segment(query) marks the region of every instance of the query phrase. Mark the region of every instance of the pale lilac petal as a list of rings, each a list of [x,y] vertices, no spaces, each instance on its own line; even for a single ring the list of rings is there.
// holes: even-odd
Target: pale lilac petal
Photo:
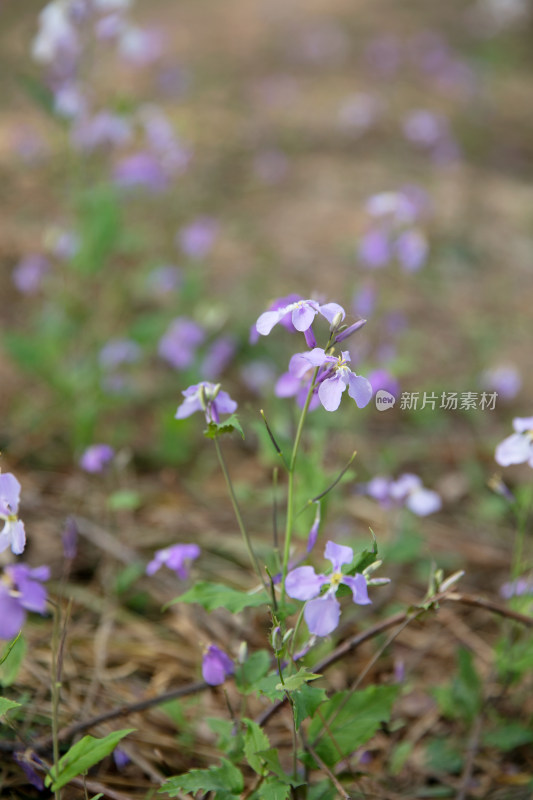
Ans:
[[[10,640],[16,636],[24,624],[26,613],[16,598],[12,596],[6,586],[0,584],[0,639]]]
[[[341,315],[341,319],[344,320],[345,316],[346,316],[345,311],[339,304],[333,302],[319,306],[319,313],[327,319],[330,324],[332,324],[335,317],[339,314]]]
[[[285,308],[275,311],[268,311],[261,314],[256,323],[256,329],[259,334],[267,336],[271,332],[273,328],[282,318],[287,313]]]
[[[362,574],[357,573],[355,576],[344,576],[342,582],[352,590],[353,602],[360,605],[364,605],[371,604],[372,601],[369,599],[366,580]]]
[[[368,404],[372,397],[372,387],[370,383],[367,379],[352,372],[350,372],[348,378],[348,394],[356,403],[359,408],[363,408]]]
[[[203,410],[201,401],[197,395],[193,397],[186,397],[186,398],[177,409],[175,416],[175,419],[183,419],[188,417],[197,411]]]
[[[6,550],[11,544],[11,527],[10,523],[6,521],[3,529],[0,535],[0,553]]]
[[[301,379],[294,375],[288,372],[281,375],[275,385],[274,394],[278,397],[291,397],[297,394],[301,387]]]
[[[369,481],[366,485],[366,493],[371,497],[380,502],[384,502],[389,499],[390,488],[392,483],[391,479],[381,476],[376,476]]]
[[[285,586],[287,594],[293,599],[304,600],[310,600],[318,595],[322,586],[327,580],[321,575],[317,575],[311,566],[303,566],[295,569],[288,573]]]
[[[513,433],[497,445],[495,453],[495,459],[497,463],[504,467],[514,464],[522,463],[529,460],[532,455],[532,451],[531,444],[527,436],[521,433]]]
[[[296,329],[301,332],[306,331],[312,324],[317,312],[315,308],[306,303],[299,306],[292,311],[292,323]]]
[[[517,433],[521,433],[529,431],[533,431],[533,416],[528,418],[513,418],[513,428]]]
[[[158,558],[156,553],[156,557],[148,563],[145,570],[146,574],[150,576],[154,574],[162,567],[164,562]]]
[[[405,505],[410,510],[418,516],[425,516],[433,513],[441,509],[442,503],[440,496],[436,492],[422,487],[408,495]]]
[[[201,552],[199,546],[195,544],[178,544],[167,549],[165,562],[167,567],[175,572],[179,578],[183,580],[188,577],[188,566],[187,562],[198,558]]]
[[[345,385],[340,376],[336,375],[323,381],[320,385],[318,392],[320,401],[325,409],[331,412],[336,411],[340,404],[342,394],[345,388]]]
[[[19,583],[18,588],[23,594],[19,599],[21,606],[27,610],[37,612],[43,614],[46,610],[47,590],[42,584],[36,581],[28,580],[24,580]]]
[[[11,546],[12,552],[16,555],[20,555],[24,551],[26,539],[24,524],[22,521],[18,520],[11,523]]]
[[[237,407],[237,403],[230,397],[228,393],[223,390],[220,390],[217,395],[213,403],[216,407],[218,414],[231,414],[236,411]]]
[[[390,495],[392,499],[403,502],[410,493],[420,490],[422,487],[422,480],[417,476],[410,473],[405,473],[390,485]]]
[[[7,516],[11,514],[16,514],[18,510],[21,487],[21,485],[14,475],[10,473],[2,473],[0,476],[0,514]]]
[[[324,556],[332,563],[334,572],[339,572],[342,565],[350,563],[353,559],[353,551],[351,547],[339,545],[331,541],[328,541],[325,548]]]
[[[311,600],[307,603],[304,609],[304,617],[310,633],[319,636],[326,636],[332,632],[337,627],[340,616],[340,605],[334,595],[324,595],[326,596]]]

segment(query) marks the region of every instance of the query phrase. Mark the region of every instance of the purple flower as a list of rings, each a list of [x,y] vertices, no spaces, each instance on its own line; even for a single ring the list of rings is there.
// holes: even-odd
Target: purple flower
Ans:
[[[513,364],[503,364],[490,369],[482,373],[480,381],[482,386],[489,391],[496,391],[501,398],[508,400],[514,399],[520,390],[522,385],[522,379],[519,371]]]
[[[379,268],[388,264],[392,257],[391,245],[388,234],[383,230],[379,228],[372,228],[362,236],[358,248],[358,256],[361,262],[365,267],[372,268]]]
[[[207,352],[201,367],[201,375],[212,379],[217,379],[231,362],[236,352],[236,342],[234,338],[229,336],[221,336],[212,342]]]
[[[427,240],[423,233],[413,228],[411,228],[401,233],[397,238],[395,242],[394,247],[398,260],[405,271],[410,272],[418,271],[424,264],[427,258],[429,248]]]
[[[106,444],[94,444],[86,449],[79,462],[81,468],[90,473],[101,473],[108,463],[113,459],[115,452],[113,448]]]
[[[437,143],[440,138],[447,133],[447,121],[440,116],[428,110],[422,109],[410,112],[404,120],[403,127],[404,133],[407,139],[416,145],[429,147]]]
[[[255,394],[261,394],[261,391],[267,387],[272,385],[275,375],[275,371],[273,365],[263,360],[255,360],[248,363],[241,368],[240,373],[242,379],[246,387]]]
[[[185,399],[178,408],[174,418],[179,419],[183,419],[190,416],[197,411],[204,411],[207,423],[213,422],[218,424],[220,420],[220,414],[232,414],[237,408],[237,403],[231,399],[227,392],[221,390],[220,385],[207,382],[200,382],[199,384],[191,386],[182,392]]]
[[[440,510],[442,504],[439,494],[423,487],[421,479],[413,474],[405,473],[395,481],[388,477],[376,476],[363,487],[364,492],[375,499],[385,508],[398,508],[404,506],[414,513],[419,516],[425,516]]]
[[[23,258],[14,269],[12,276],[13,283],[20,292],[27,294],[32,294],[37,292],[40,288],[43,280],[50,267],[49,261],[43,255],[37,254],[32,254]]]
[[[397,398],[398,398],[400,391],[400,387],[398,381],[385,369],[377,369],[368,375],[368,380],[371,384],[374,396],[379,390],[385,390]]]
[[[145,29],[133,26],[128,26],[121,33],[119,41],[119,52],[122,57],[131,64],[142,67],[150,64],[159,59],[162,54],[163,46],[163,37],[160,31],[155,29]]]
[[[498,444],[495,454],[495,459],[499,465],[505,467],[514,464],[528,462],[531,467],[533,467],[533,417],[528,418],[516,418],[512,421],[515,432]]]
[[[351,359],[348,351],[342,351],[340,356],[327,355],[322,348],[315,348],[309,352],[296,354],[291,359],[289,366],[289,372],[297,377],[301,377],[308,371],[309,367],[322,368],[317,378],[319,399],[325,409],[329,411],[334,411],[339,407],[342,394],[348,386],[348,395],[354,400],[359,408],[366,406],[372,397],[372,388],[367,379],[352,372],[347,365]]]
[[[194,544],[177,544],[173,546],[156,551],[154,557],[147,565],[146,570],[146,575],[152,575],[160,569],[164,565],[175,572],[180,579],[184,580],[188,577],[190,562],[200,556],[200,549],[198,545]]]
[[[353,549],[327,541],[324,557],[332,562],[332,573],[328,575],[322,574],[317,575],[312,567],[308,566],[299,567],[289,573],[286,579],[286,592],[292,598],[307,602],[304,611],[304,617],[310,633],[319,636],[325,636],[332,632],[337,626],[340,618],[340,605],[336,597],[337,589],[341,583],[348,586],[352,592],[354,603],[362,605],[372,603],[368,597],[366,578],[361,573],[354,576],[344,575],[341,570],[342,566],[349,563],[353,560]],[[325,584],[329,584],[329,588],[323,595],[319,596],[322,588]]]
[[[512,581],[504,583],[500,588],[500,596],[505,599],[511,599],[512,597],[526,595],[533,595],[533,577],[524,577],[524,576]]]
[[[124,750],[117,746],[112,752],[113,758],[115,765],[119,771],[123,770],[131,760],[128,754]]]
[[[113,173],[113,180],[119,186],[126,189],[142,186],[154,192],[159,192],[165,189],[168,185],[169,180],[168,175],[161,163],[160,159],[150,153],[141,151],[121,159],[117,164]]]
[[[47,241],[49,241],[52,254],[58,259],[62,261],[69,261],[78,253],[80,246],[80,239],[77,233],[73,231],[57,228],[53,228],[47,232]]]
[[[224,683],[226,678],[234,673],[234,665],[232,659],[222,650],[215,645],[210,645],[204,655],[202,661],[202,674],[205,681],[210,685],[215,686]]]
[[[3,580],[0,580],[0,639],[11,639],[15,637],[24,624],[27,611],[33,611],[44,614],[46,608],[47,592],[41,583],[49,579],[50,575],[49,567],[43,566],[33,569],[23,563],[5,567]]]
[[[199,324],[186,317],[177,317],[170,325],[166,332],[160,340],[158,346],[158,354],[176,369],[185,369],[193,363],[198,348],[205,339],[205,331]]]
[[[24,551],[26,538],[24,526],[23,522],[18,519],[18,511],[21,486],[19,482],[12,473],[2,473],[0,476],[0,520],[4,520],[4,525],[0,535],[0,552],[4,552],[9,546],[14,554],[19,555]]]
[[[89,118],[79,118],[72,132],[72,139],[74,146],[87,152],[91,152],[99,148],[118,146],[125,144],[131,137],[131,125],[124,117],[106,110],[104,110]]]
[[[353,298],[352,307],[354,314],[359,315],[365,318],[371,316],[375,308],[377,297],[377,291],[373,283],[365,283]]]
[[[207,216],[197,218],[179,231],[176,238],[176,242],[184,254],[193,259],[203,259],[208,255],[213,246],[219,230],[219,226],[216,220]]]
[[[112,371],[123,364],[131,364],[138,361],[141,353],[139,345],[132,340],[124,339],[113,339],[106,343],[102,348],[99,355],[99,361],[102,368]]]
[[[344,310],[338,303],[330,303],[322,305],[315,301],[311,300],[298,300],[278,309],[267,311],[260,315],[256,323],[256,330],[262,335],[268,335],[276,324],[281,323],[284,317],[291,313],[291,323],[297,331],[304,332],[310,328],[317,314],[320,314],[327,319],[331,325],[339,314],[342,321],[345,316]]]
[[[147,287],[151,294],[164,297],[169,293],[175,291],[182,284],[182,273],[179,267],[171,265],[163,265],[151,271],[147,279]]]

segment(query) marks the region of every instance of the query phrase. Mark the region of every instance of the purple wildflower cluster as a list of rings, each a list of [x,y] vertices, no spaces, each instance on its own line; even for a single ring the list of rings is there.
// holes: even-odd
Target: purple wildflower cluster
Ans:
[[[231,414],[235,412],[237,408],[237,403],[233,401],[227,392],[221,390],[220,384],[215,384],[203,381],[196,385],[191,386],[182,392],[185,399],[178,408],[175,415],[175,419],[183,419],[198,411],[204,412],[207,423],[220,423],[220,414]]]
[[[275,387],[276,396],[285,397],[296,396],[298,403],[303,406],[311,389],[310,410],[320,404],[328,411],[335,411],[339,406],[343,392],[348,388],[348,394],[359,408],[366,406],[372,397],[372,388],[368,380],[352,371],[349,366],[351,359],[349,352],[344,350],[335,355],[335,347],[366,324],[364,319],[347,326],[343,324],[347,312],[337,303],[321,304],[315,300],[299,298],[293,295],[275,301],[267,311],[260,315],[255,326],[255,333],[265,336],[269,334],[277,324],[283,325],[286,329],[304,334],[309,351],[295,354],[290,360],[288,370],[278,380]],[[325,318],[329,324],[330,337],[326,349],[318,347],[312,326],[317,316]]]
[[[359,259],[363,266],[370,268],[378,268],[385,267],[395,258],[406,272],[415,272],[423,267],[427,259],[429,248],[427,239],[419,224],[427,208],[427,200],[421,191],[414,187],[408,187],[400,191],[376,194],[368,199],[366,209],[370,221],[367,229],[360,240],[358,250]]]
[[[377,500],[384,509],[400,508],[404,506],[418,516],[426,516],[440,510],[442,503],[440,496],[434,491],[424,488],[421,479],[416,475],[409,473],[405,473],[395,480],[389,477],[377,476],[359,488],[365,493]]]
[[[151,576],[156,572],[164,565],[174,572],[182,580],[186,580],[189,573],[190,562],[200,556],[200,549],[198,545],[194,544],[177,544],[170,547],[159,550],[155,552],[154,557],[148,564],[146,568],[146,574]]]
[[[42,583],[50,578],[50,569],[46,566],[32,568],[24,564],[13,564],[5,567],[0,582],[0,639],[11,639],[15,637],[25,622],[27,611],[33,611],[44,614],[46,607],[47,593]],[[12,473],[1,473],[0,478],[0,519],[5,523],[0,535],[0,553],[10,547],[14,555],[20,555],[24,550],[26,541],[24,525],[18,518],[18,513],[21,485]]]

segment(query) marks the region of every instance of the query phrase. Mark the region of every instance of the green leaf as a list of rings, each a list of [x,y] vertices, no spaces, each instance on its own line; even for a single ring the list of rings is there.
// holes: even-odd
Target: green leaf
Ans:
[[[270,748],[259,753],[259,754],[266,764],[270,771],[274,773],[282,783],[296,787],[302,785],[303,782],[292,778],[285,773],[279,761],[279,751],[275,748]]]
[[[327,698],[326,691],[321,688],[310,686],[304,683],[299,690],[293,693],[292,697],[294,705],[295,719],[296,728],[299,728],[302,722],[307,718],[313,716],[317,709]]]
[[[309,681],[319,678],[322,675],[309,672],[304,666],[298,670],[298,672],[288,677],[284,677],[283,685],[280,681],[276,687],[277,690],[291,692],[299,689]]]
[[[266,675],[270,668],[271,664],[271,657],[268,651],[264,650],[258,650],[250,655],[245,662],[236,672],[236,681],[238,688],[246,693],[248,689],[255,690],[257,682],[261,680]]]
[[[16,679],[24,658],[26,651],[26,643],[24,638],[19,634],[16,639],[7,646],[7,652],[4,652],[0,668],[0,684],[5,687],[12,685]]]
[[[16,637],[7,644],[4,651],[0,657],[0,665],[2,665],[6,660],[14,647],[21,636],[21,632],[20,630]]]
[[[434,687],[432,693],[437,701],[442,714],[451,719],[463,719],[470,723],[479,711],[482,701],[482,685],[474,666],[471,653],[464,648],[460,648],[458,655],[459,674],[453,679],[451,683],[444,686]]]
[[[280,691],[276,688],[279,684],[279,673],[276,671],[265,676],[257,682],[255,688],[259,695],[264,695],[272,702],[282,699],[285,695],[283,691]]]
[[[463,755],[457,748],[446,739],[435,739],[426,746],[426,761],[428,766],[438,774],[459,774],[462,769],[464,760]]]
[[[167,793],[172,797],[176,796],[182,791],[190,792],[203,791],[216,791],[219,798],[228,798],[239,796],[244,788],[243,777],[239,769],[222,757],[220,767],[211,767],[205,770],[199,769],[194,769],[182,775],[170,778],[158,791]]]
[[[402,741],[393,750],[390,759],[390,772],[393,776],[399,774],[403,768],[413,749],[413,744],[408,741]]]
[[[533,732],[530,727],[526,727],[517,722],[508,722],[503,721],[495,730],[487,732],[483,736],[483,740],[484,744],[505,751],[509,751],[517,747],[533,742]]]
[[[108,507],[114,511],[123,511],[121,510],[133,511],[139,508],[142,503],[142,499],[138,491],[125,489],[113,492],[108,498]]]
[[[233,613],[238,613],[248,607],[258,607],[268,602],[268,597],[263,591],[250,594],[220,584],[216,584],[205,581],[199,581],[189,590],[169,603],[167,607],[177,602],[198,603],[209,611],[222,607]]]
[[[244,739],[244,754],[251,768],[260,775],[266,774],[265,761],[259,754],[260,751],[268,750],[271,746],[267,735],[259,725],[250,719],[242,719],[246,727],[246,731]]]
[[[271,776],[261,784],[260,788],[254,793],[253,798],[256,800],[288,800],[291,790],[289,785],[284,783],[275,777]]]
[[[0,697],[0,717],[4,716],[8,711],[14,708],[20,707],[21,704],[3,697]]]
[[[120,740],[136,729],[123,729],[112,733],[101,739],[96,738],[89,735],[85,736],[68,750],[60,759],[57,766],[52,767],[49,774],[45,779],[45,785],[55,792],[59,790],[75,777],[88,771],[88,769],[96,764],[112,752]]]
[[[393,703],[399,691],[399,686],[371,686],[361,691],[351,693],[347,692],[339,692],[322,706],[322,719],[317,717],[310,724],[308,734],[309,741],[313,743],[317,753],[329,766],[333,766],[344,757],[370,740],[382,723],[389,721]],[[323,718],[327,725],[327,731],[324,725]]]
[[[91,186],[84,194],[79,207],[80,249],[72,261],[73,266],[78,268],[83,274],[90,275],[100,272],[104,269],[111,254],[117,247],[121,231],[120,208],[116,192],[110,185]]]
[[[210,422],[207,428],[204,432],[204,436],[211,439],[214,439],[226,433],[231,433],[236,430],[240,433],[243,439],[245,438],[244,432],[237,415],[233,414],[221,423]]]

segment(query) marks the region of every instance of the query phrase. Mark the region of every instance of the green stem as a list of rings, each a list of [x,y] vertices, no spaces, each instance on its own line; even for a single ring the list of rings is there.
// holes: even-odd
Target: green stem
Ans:
[[[217,438],[213,438],[218,458],[226,483],[228,491],[240,531],[242,535],[245,546],[253,566],[262,584],[266,587],[257,558],[253,550],[249,536],[243,521],[242,517],[231,479]]]
[[[282,578],[281,601],[283,603],[285,599],[285,585],[288,567],[294,515],[294,476],[296,460],[300,444],[306,417],[313,393],[314,385],[318,371],[316,367],[314,373],[302,412],[300,416],[288,469],[287,509],[283,560],[282,571]]]

